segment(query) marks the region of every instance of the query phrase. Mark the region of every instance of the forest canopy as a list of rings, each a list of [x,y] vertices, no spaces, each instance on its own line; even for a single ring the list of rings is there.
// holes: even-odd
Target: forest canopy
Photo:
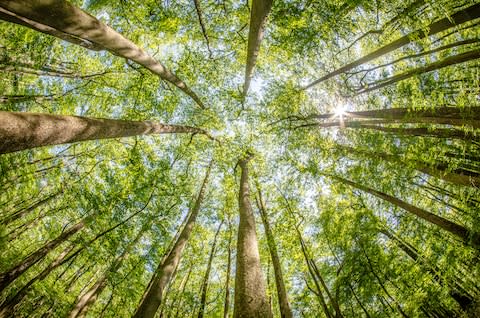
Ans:
[[[0,0],[0,317],[285,317],[480,317],[480,2],[473,0],[325,0],[259,0],[243,1],[221,0]]]

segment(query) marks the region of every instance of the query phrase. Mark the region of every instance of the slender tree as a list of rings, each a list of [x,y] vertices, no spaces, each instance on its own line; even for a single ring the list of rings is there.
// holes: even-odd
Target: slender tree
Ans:
[[[153,318],[162,302],[163,298],[163,293],[181,259],[183,250],[187,243],[204,199],[208,181],[213,163],[213,161],[211,161],[207,169],[206,174],[193,207],[187,217],[188,218],[183,229],[168,255],[166,257],[158,266],[152,278],[150,285],[146,290],[136,311],[133,317]]]
[[[245,75],[245,80],[243,90],[243,98],[247,95],[253,75],[254,68],[259,54],[262,40],[264,35],[265,25],[273,3],[273,0],[252,0],[252,7],[251,11],[249,32],[248,39],[247,57]]]
[[[196,94],[181,80],[164,66],[132,42],[97,19],[69,2],[62,0],[1,0],[0,5],[0,19],[26,26],[33,29],[62,39],[70,42],[96,51],[105,50],[119,56],[133,61],[141,65],[159,77],[171,83],[188,95],[201,107],[206,108]]]
[[[256,203],[260,214],[265,231],[266,236],[270,254],[272,261],[274,272],[278,298],[279,300],[280,314],[282,318],[289,318],[293,317],[287,295],[280,261],[275,241],[274,236],[271,230],[265,205],[259,183],[257,181],[257,191],[258,195]]]

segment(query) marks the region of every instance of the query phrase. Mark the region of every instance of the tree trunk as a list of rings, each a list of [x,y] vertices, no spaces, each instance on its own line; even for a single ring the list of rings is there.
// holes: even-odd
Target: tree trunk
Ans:
[[[348,64],[314,81],[303,88],[303,89],[307,89],[330,78],[350,70],[356,67],[371,61],[379,57],[389,53],[403,46],[412,42],[412,38],[418,40],[438,33],[450,28],[475,19],[480,17],[480,4],[476,4],[457,12],[448,17],[442,19],[430,24],[427,28],[415,31],[396,40],[355,61]]]
[[[256,231],[255,221],[250,201],[250,194],[248,180],[248,162],[251,158],[251,155],[246,158],[239,160],[238,164],[241,168],[241,174],[239,196],[239,211],[240,217],[238,230],[237,249],[237,257],[236,268],[234,301],[234,318],[252,318],[254,317],[267,318],[272,317],[272,315],[266,294],[265,283],[261,267]]]
[[[217,238],[223,224],[223,220],[222,220],[218,227],[216,232],[214,238],[208,261],[207,268],[202,284],[201,292],[200,305],[198,316],[198,318],[203,318],[206,304],[208,285],[211,268],[216,249]]]
[[[11,112],[6,112],[0,111],[0,153],[6,153],[43,146],[76,142],[81,141],[101,139],[126,137],[130,136],[156,134],[176,133],[209,134],[202,129],[186,126],[166,125],[149,121],[135,121],[89,118],[85,117],[29,113]]]
[[[162,302],[164,290],[171,278],[181,258],[183,250],[187,243],[191,233],[205,195],[208,180],[213,163],[212,161],[207,169],[206,174],[194,205],[190,212],[185,226],[172,249],[163,262],[161,262],[155,272],[149,287],[145,292],[139,305],[134,315],[137,318],[153,318]]]
[[[36,30],[94,50],[107,50],[113,54],[133,61],[141,65],[156,75],[174,85],[192,98],[201,108],[206,108],[195,93],[182,81],[174,74],[132,42],[97,19],[79,8],[63,0],[0,0],[0,19],[23,25]]]
[[[469,244],[476,248],[480,248],[480,235],[475,232],[471,232],[463,226],[457,224],[453,222],[424,210],[410,204],[399,199],[384,193],[336,176],[330,175],[329,176],[341,182],[366,192],[391,203],[392,204],[403,209],[432,224],[436,225],[461,239],[465,244]]]
[[[264,34],[265,25],[273,3],[273,0],[252,0],[252,7],[251,11],[249,32],[248,39],[247,59],[246,64],[245,79],[243,93],[243,98],[247,95],[253,75],[253,71],[256,64],[257,58],[260,50],[261,44]]]
[[[280,259],[278,254],[275,242],[274,236],[271,230],[265,206],[259,184],[257,183],[258,198],[257,202],[258,210],[259,210],[264,227],[270,254],[272,261],[273,266],[278,297],[280,310],[280,316],[283,318],[292,318],[293,316],[288,299],[287,295],[281,267]]]
[[[3,273],[0,274],[0,293],[11,284],[11,283],[32,266],[39,262],[42,259],[51,251],[63,243],[72,236],[82,229],[85,225],[85,221],[83,220],[78,223],[74,225],[67,230],[62,233],[56,238],[46,243],[39,249],[28,256],[17,265]]]

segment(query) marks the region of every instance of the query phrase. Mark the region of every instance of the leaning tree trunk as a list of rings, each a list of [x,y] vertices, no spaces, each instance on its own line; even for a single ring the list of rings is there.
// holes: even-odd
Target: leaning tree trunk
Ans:
[[[253,74],[253,70],[256,64],[262,41],[264,35],[264,31],[267,18],[272,6],[273,0],[253,0],[252,3],[248,40],[247,59],[246,64],[245,79],[243,93],[244,98],[248,92]]]
[[[330,78],[350,70],[356,67],[369,62],[375,59],[391,52],[407,44],[411,43],[413,39],[422,39],[429,36],[434,35],[447,29],[470,21],[480,17],[480,4],[476,4],[457,12],[446,18],[437,21],[431,24],[425,29],[418,30],[404,36],[378,49],[373,52],[332,72],[327,74],[319,79],[316,80],[304,87],[304,89],[307,89]]]
[[[440,217],[427,211],[412,205],[397,198],[376,190],[369,188],[365,186],[337,176],[329,175],[331,177],[341,182],[371,194],[392,204],[403,209],[408,212],[418,217],[447,231],[461,239],[465,244],[469,244],[476,248],[480,248],[480,235],[475,232],[471,232],[466,228],[442,217]]]
[[[194,205],[189,215],[185,226],[170,252],[163,262],[161,262],[155,272],[151,282],[144,295],[134,315],[137,318],[153,318],[162,302],[163,298],[163,293],[181,259],[182,253],[188,241],[204,198],[209,176],[214,161],[210,162],[210,163],[201,187]]]
[[[241,174],[239,196],[239,211],[240,217],[238,230],[236,272],[235,281],[234,306],[234,317],[238,318],[255,317],[264,318],[273,317],[266,294],[265,283],[261,267],[256,231],[255,221],[250,201],[250,194],[248,182],[248,162],[251,158],[251,155],[246,158],[240,159],[238,164],[241,168]]]
[[[217,239],[220,231],[223,224],[223,220],[222,220],[218,227],[216,232],[214,238],[213,242],[208,261],[207,267],[204,278],[202,284],[200,302],[200,306],[198,316],[198,318],[203,318],[206,304],[208,285],[210,274],[212,264],[216,249]]]
[[[12,268],[0,274],[0,293],[6,288],[16,279],[22,274],[45,257],[48,253],[63,243],[79,231],[85,226],[85,220],[82,220],[68,229],[62,233],[56,238],[46,243],[39,249],[28,256],[18,264]]]
[[[259,184],[257,184],[258,197],[257,204],[261,217],[264,227],[270,254],[271,256],[273,266],[278,297],[281,316],[283,318],[289,318],[293,317],[286,291],[280,260],[276,246],[274,236],[271,230],[265,206]]]
[[[203,104],[198,97],[183,81],[135,44],[94,17],[79,8],[64,0],[0,0],[0,19],[19,24],[93,50],[107,50],[113,54],[133,61],[141,65],[156,75],[174,85],[192,98],[201,108],[205,108]]]
[[[74,116],[70,116],[30,113],[12,112],[0,111],[0,153],[6,153],[43,146],[77,142],[81,141],[124,137],[142,135],[176,133],[208,134],[205,130],[188,126],[166,125],[149,121],[136,121],[103,119]]]

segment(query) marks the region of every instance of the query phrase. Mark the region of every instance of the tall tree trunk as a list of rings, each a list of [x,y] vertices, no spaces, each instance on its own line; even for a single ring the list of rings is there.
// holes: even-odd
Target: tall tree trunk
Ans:
[[[11,112],[6,112],[0,111],[0,153],[6,153],[48,145],[54,145],[81,141],[112,138],[116,138],[141,135],[175,133],[209,134],[202,129],[186,126],[166,125],[149,121],[134,121],[90,118],[86,117],[29,113]]]
[[[200,305],[198,316],[198,318],[203,318],[206,304],[208,285],[210,274],[212,264],[216,249],[216,247],[218,235],[220,231],[223,224],[223,220],[222,220],[218,227],[216,232],[214,238],[208,261],[207,267],[204,278],[202,284],[201,292]]]
[[[63,243],[79,231],[85,226],[85,220],[82,220],[68,229],[62,233],[56,238],[46,243],[40,248],[36,251],[32,253],[15,266],[4,272],[0,274],[0,293],[6,288],[16,279],[22,274],[45,257],[48,253]]]
[[[336,297],[333,297],[321,274],[316,265],[316,264],[312,257],[310,260],[312,268],[314,271],[323,288],[324,288],[331,303],[335,310],[337,318],[343,318],[339,305],[335,298]]]
[[[271,256],[274,272],[281,317],[284,318],[292,318],[293,316],[288,299],[287,295],[279,256],[277,250],[273,233],[272,233],[269,222],[259,183],[257,181],[257,189],[258,195],[257,204],[261,217],[264,227],[270,254]]]
[[[137,318],[153,318],[162,302],[164,289],[165,289],[181,259],[182,253],[187,243],[193,228],[202,203],[205,195],[208,180],[213,163],[212,161],[207,169],[206,174],[194,205],[190,212],[185,226],[170,252],[163,262],[161,262],[155,272],[151,282],[144,295],[134,315]]]
[[[135,247],[138,242],[143,236],[145,232],[145,228],[143,226],[136,236],[125,248],[121,255],[115,258],[115,259],[110,266],[97,281],[93,286],[88,289],[88,291],[82,294],[76,299],[75,304],[69,315],[70,318],[85,317],[87,313],[88,308],[92,306],[96,301],[98,297],[105,288],[109,279],[110,275],[119,269],[123,262],[128,256],[131,250]]]
[[[331,177],[343,183],[364,191],[388,202],[407,211],[428,222],[436,225],[461,239],[462,242],[469,244],[476,248],[480,248],[480,235],[475,232],[471,232],[463,226],[457,224],[444,218],[438,216],[387,194],[350,181],[337,176],[329,175]]]
[[[133,61],[141,65],[156,75],[174,85],[192,98],[201,108],[206,108],[198,97],[184,82],[132,42],[97,19],[79,8],[64,0],[0,0],[0,19],[23,25],[36,30],[94,50],[107,50],[113,54]]]
[[[232,231],[231,227],[232,227],[230,220],[228,222],[229,237],[228,240],[227,253],[228,251],[227,260],[226,276],[225,287],[225,292],[224,309],[223,316],[224,318],[228,318],[229,311],[230,305],[230,284],[231,262],[231,253],[232,255],[231,247],[232,235]]]
[[[243,91],[243,98],[247,95],[253,75],[253,71],[257,60],[264,34],[265,25],[273,3],[273,0],[252,0],[252,7],[251,11],[249,32],[248,39],[247,60],[246,62],[245,79]]]
[[[266,294],[265,283],[261,267],[256,231],[255,221],[250,201],[250,193],[248,181],[248,163],[251,158],[251,154],[247,157],[239,160],[238,164],[242,170],[241,174],[239,196],[239,211],[240,217],[238,230],[237,249],[236,276],[235,275],[234,314],[235,318],[248,318],[252,317],[267,318],[272,317],[272,315]]]
[[[337,69],[314,81],[303,88],[303,89],[307,89],[330,78],[350,70],[356,67],[366,63],[391,52],[403,46],[412,42],[412,39],[421,39],[438,33],[455,26],[462,24],[480,17],[480,4],[476,4],[457,12],[450,16],[437,21],[431,24],[426,28],[412,32],[368,54],[357,60]]]

